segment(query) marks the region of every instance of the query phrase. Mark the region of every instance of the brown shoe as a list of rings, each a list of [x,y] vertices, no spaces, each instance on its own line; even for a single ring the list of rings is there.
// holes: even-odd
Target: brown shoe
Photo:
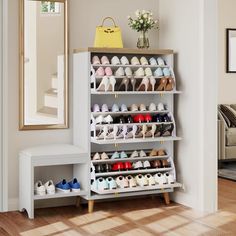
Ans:
[[[165,88],[165,91],[172,91],[174,88],[174,79],[170,77],[169,79],[168,77],[168,83]]]
[[[149,156],[158,156],[158,151],[154,149],[150,152]]]
[[[166,153],[164,149],[160,149],[159,151],[158,149],[158,156],[165,156],[166,154]]]
[[[166,78],[162,78],[160,81],[160,82],[156,90],[157,91],[166,91],[166,87],[168,82],[168,79]]]
[[[151,162],[151,167],[156,168],[161,168],[162,166],[162,164],[160,160],[156,160]]]
[[[169,162],[165,159],[163,160],[162,161],[162,167],[165,168],[170,168],[171,166],[170,162]]]

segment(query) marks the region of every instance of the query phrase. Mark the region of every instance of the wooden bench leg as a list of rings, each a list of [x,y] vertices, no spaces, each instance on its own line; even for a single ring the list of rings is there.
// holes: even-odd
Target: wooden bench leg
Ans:
[[[89,200],[88,203],[88,212],[91,213],[93,212],[94,204],[94,200]]]
[[[170,203],[170,199],[169,194],[170,193],[167,192],[163,193],[163,194],[166,206],[167,205],[171,204]]]
[[[81,197],[77,197],[76,200],[76,207],[80,207],[81,199]]]

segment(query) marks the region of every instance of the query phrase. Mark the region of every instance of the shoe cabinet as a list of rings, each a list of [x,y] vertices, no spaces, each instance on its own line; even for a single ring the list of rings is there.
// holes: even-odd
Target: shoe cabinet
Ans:
[[[169,193],[182,185],[176,181],[174,161],[174,146],[177,141],[182,140],[177,135],[177,130],[174,112],[175,96],[181,93],[177,88],[177,81],[173,70],[174,60],[173,50],[152,50],[118,49],[89,48],[85,50],[75,50],[73,57],[73,137],[74,145],[80,145],[86,152],[90,153],[91,162],[90,175],[88,182],[90,189],[89,193],[84,197],[89,203],[89,212],[93,210],[94,201],[104,199],[110,199],[146,195],[151,195],[162,194],[167,204],[169,203]],[[109,177],[115,179],[122,175],[125,179],[128,175],[137,178],[140,174],[144,176],[148,174],[154,176],[160,173],[163,175],[171,174],[174,180],[170,183],[159,184],[158,182],[146,186],[138,185],[134,187],[129,186],[112,188],[98,188],[97,183],[101,178],[105,180]],[[166,160],[170,165],[155,167],[151,164],[145,168],[134,168],[138,161],[141,163],[153,163],[159,161],[163,164]],[[131,167],[127,169],[114,169],[114,166],[117,162],[122,163],[130,162]],[[137,65],[131,62],[135,56],[140,61],[143,56],[149,64]],[[125,152],[128,158],[111,159],[114,152]],[[123,64],[114,64],[114,56],[120,59],[125,56],[129,63]],[[136,150],[145,152],[146,156],[129,158],[131,154]],[[162,58],[166,64],[154,64],[150,65],[151,58]],[[141,116],[142,120],[146,115],[150,115],[153,119],[140,122],[135,122],[135,116]],[[96,153],[105,153],[109,157],[105,159],[95,159],[93,158]],[[153,150],[164,150],[166,155],[150,155]],[[112,108],[116,103],[119,108],[125,104],[127,109],[121,109],[114,111]],[[166,70],[170,72],[169,76],[158,74],[159,71]],[[170,77],[168,89],[161,85]],[[104,55],[109,62],[103,65],[101,59]],[[99,74],[99,70],[109,72],[109,76]],[[150,104],[155,104],[157,108],[149,111]],[[127,68],[131,69],[132,75],[126,76]],[[166,120],[159,120],[159,116],[168,116]],[[101,106],[104,104],[110,109],[104,111]],[[164,104],[163,109],[158,109],[158,104]],[[94,63],[94,56],[100,59]],[[140,103],[145,108],[140,111]],[[120,123],[119,121],[120,117],[124,118]],[[107,166],[107,168],[101,168],[98,166]],[[133,108],[137,103],[138,109]],[[97,109],[92,109],[96,105]],[[128,78],[129,83],[125,80]],[[130,116],[130,120],[126,119]]]
[[[45,200],[51,199],[71,197],[77,197],[78,201],[80,196],[85,196],[89,195],[90,187],[87,180],[89,177],[88,173],[90,168],[89,163],[88,154],[82,149],[72,145],[63,144],[59,145],[51,145],[35,147],[27,149],[21,151],[19,155],[19,211],[27,211],[29,219],[34,219],[34,209],[35,201]],[[80,183],[81,187],[79,192],[73,192],[67,193],[57,192],[57,190],[55,194],[36,195],[34,191],[34,185],[37,180],[37,173],[44,179],[40,179],[46,182],[47,180],[52,179],[55,184],[60,181],[66,176],[63,176],[63,171],[59,174],[59,178],[55,180],[55,177],[52,172],[53,169],[58,168],[57,172],[64,167],[71,167],[70,178],[76,177]],[[49,177],[49,179],[45,179],[45,177]]]

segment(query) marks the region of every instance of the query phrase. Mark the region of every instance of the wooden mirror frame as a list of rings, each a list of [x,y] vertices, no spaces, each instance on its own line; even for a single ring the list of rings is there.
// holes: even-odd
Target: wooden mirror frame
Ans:
[[[68,5],[67,0],[47,0],[47,2],[57,2],[64,3],[64,124],[49,124],[25,125],[25,110],[24,103],[25,99],[24,88],[25,81],[24,74],[24,60],[25,56],[24,51],[24,37],[25,39],[24,33],[25,29],[24,24],[24,0],[20,0],[19,15],[20,18],[19,23],[19,59],[20,63],[19,70],[19,76],[20,80],[19,87],[19,130],[38,130],[61,129],[65,129],[69,127],[68,122],[68,77],[69,79],[68,72],[68,33]],[[32,1],[42,1],[40,0],[29,0]]]

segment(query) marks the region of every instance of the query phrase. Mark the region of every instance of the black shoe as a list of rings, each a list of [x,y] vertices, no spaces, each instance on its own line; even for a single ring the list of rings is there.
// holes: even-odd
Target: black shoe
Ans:
[[[153,117],[153,122],[158,122],[159,123],[163,122],[162,116],[159,114],[155,115]]]
[[[126,123],[130,123],[128,124],[133,123],[134,123],[133,120],[132,116],[130,115],[126,117]]]
[[[164,114],[162,117],[162,122],[171,122],[171,118],[167,115],[169,114]]]
[[[174,130],[174,125],[172,124],[168,124],[170,125],[163,125],[162,132],[161,131],[161,136],[165,137],[170,136],[172,136],[173,128]]]
[[[103,170],[106,172],[111,172],[111,166],[108,164],[104,164],[103,166]]]
[[[119,124],[123,124],[126,123],[125,118],[123,115],[115,118],[115,123]]]
[[[100,173],[104,172],[104,168],[103,165],[95,165],[95,171],[96,173]]]

